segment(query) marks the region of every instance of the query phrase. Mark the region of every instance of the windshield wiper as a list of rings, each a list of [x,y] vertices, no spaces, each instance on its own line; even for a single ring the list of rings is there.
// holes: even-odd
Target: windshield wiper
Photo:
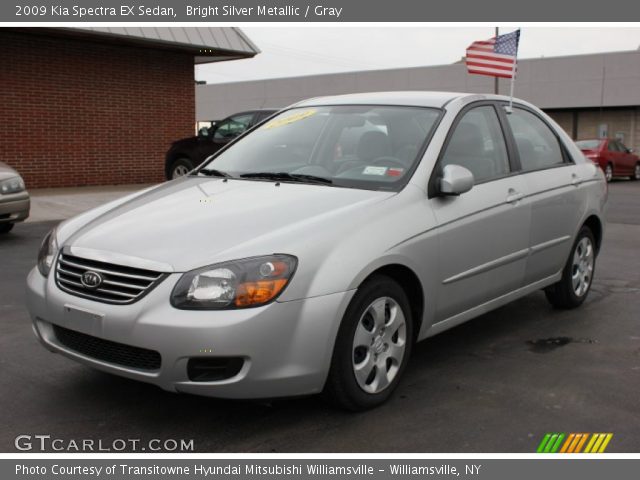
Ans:
[[[333,180],[327,178],[313,175],[301,174],[295,174],[284,172],[257,172],[253,173],[247,173],[239,175],[242,178],[250,178],[271,180],[278,181],[290,181],[302,183],[312,183],[329,185],[333,183]]]
[[[225,172],[219,170],[213,169],[203,169],[198,172],[198,173],[203,175],[217,177],[226,178],[230,178],[233,177],[229,174]]]

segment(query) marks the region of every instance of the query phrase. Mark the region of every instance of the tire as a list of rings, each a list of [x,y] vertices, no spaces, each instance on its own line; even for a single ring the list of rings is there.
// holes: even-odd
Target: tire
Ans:
[[[387,276],[375,275],[365,282],[358,290],[348,307],[339,329],[334,349],[329,375],[323,392],[328,401],[341,408],[352,411],[359,411],[374,408],[385,402],[392,394],[398,384],[410,357],[413,343],[413,321],[407,295],[397,282]]]
[[[8,233],[13,229],[14,225],[14,223],[2,223],[4,224],[0,224],[0,234],[4,234]]]
[[[612,181],[613,177],[613,165],[610,163],[608,163],[605,168],[604,172],[607,183],[609,183]]]
[[[593,234],[588,227],[583,226],[576,239],[566,264],[563,270],[562,279],[558,282],[545,289],[546,297],[553,307],[560,309],[571,309],[576,308],[582,304],[588,295],[595,271],[596,245]]]
[[[195,168],[195,166],[189,158],[183,157],[174,161],[171,165],[169,172],[169,180],[175,179],[185,175],[189,172]]]
[[[634,175],[633,173],[630,177],[631,180],[636,181],[640,181],[640,162],[637,162],[634,168]]]

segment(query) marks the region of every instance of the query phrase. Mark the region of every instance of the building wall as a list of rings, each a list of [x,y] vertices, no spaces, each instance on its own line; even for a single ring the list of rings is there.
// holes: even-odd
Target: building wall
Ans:
[[[607,125],[608,137],[619,138],[620,134],[626,147],[633,148],[636,152],[640,151],[640,107],[630,107],[626,108],[609,108],[597,109],[549,111],[550,116],[574,139],[598,138],[600,131],[600,125]]]
[[[17,169],[23,176],[29,188],[158,182],[163,180],[164,155],[173,140],[192,135],[195,116],[193,58],[190,54],[45,36],[10,31],[0,32],[0,106],[0,159]]]
[[[463,63],[448,65],[328,74],[196,86],[196,120],[218,119],[239,111],[256,108],[282,108],[303,99],[319,96],[363,92],[411,90],[423,90],[480,93],[493,93],[494,78],[478,75],[469,75]],[[520,60],[518,64],[518,74],[515,86],[515,96],[528,101],[544,109],[561,109],[636,106],[640,104],[640,50],[634,51]],[[509,80],[500,79],[500,93],[509,94]]]

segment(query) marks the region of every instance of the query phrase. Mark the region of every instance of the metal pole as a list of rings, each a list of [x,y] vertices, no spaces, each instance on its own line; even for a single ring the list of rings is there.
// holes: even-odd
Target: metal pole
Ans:
[[[499,93],[499,79],[498,77],[494,77],[494,92],[497,96]],[[499,34],[499,27],[495,27],[495,36],[496,40]]]

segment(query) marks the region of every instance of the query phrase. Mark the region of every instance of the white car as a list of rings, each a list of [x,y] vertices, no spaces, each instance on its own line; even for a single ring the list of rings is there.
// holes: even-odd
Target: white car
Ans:
[[[325,392],[335,403],[352,410],[371,408],[385,401],[397,386],[410,355],[413,344],[541,288],[554,306],[565,308],[579,307],[589,292],[602,239],[607,191],[603,174],[547,115],[528,103],[516,99],[510,112],[506,97],[457,93],[395,92],[317,98],[294,105],[235,140],[191,174],[103,206],[65,222],[45,238],[37,265],[28,276],[28,304],[36,335],[47,348],[95,368],[158,385],[166,390],[229,398],[281,397]]]

